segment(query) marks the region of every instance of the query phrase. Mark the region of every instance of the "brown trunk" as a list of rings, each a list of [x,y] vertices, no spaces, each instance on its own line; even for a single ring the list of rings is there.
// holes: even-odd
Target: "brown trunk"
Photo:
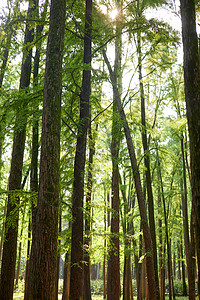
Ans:
[[[107,245],[106,238],[104,238],[104,252],[103,269],[103,299],[106,299],[106,266],[107,260],[106,249]],[[104,231],[106,234],[107,228],[107,224],[106,220],[107,214],[107,208],[106,210],[107,205],[107,201],[106,196],[107,198],[106,189],[104,186],[105,191],[104,200],[105,209],[104,207]]]
[[[181,187],[183,187],[183,193],[181,194],[182,204],[183,221],[184,237],[185,250],[187,266],[188,279],[189,291],[189,298],[190,300],[194,300],[195,298],[195,268],[194,259],[192,258],[191,251],[191,247],[189,235],[188,215],[188,211],[187,190],[186,175],[185,156],[183,136],[181,139],[182,165],[183,167],[183,184],[181,181]]]
[[[182,269],[182,278],[183,292],[183,296],[187,296],[187,288],[186,284],[185,271],[185,266],[183,254],[183,248],[181,243],[180,245],[180,251],[182,263],[181,265]]]
[[[165,299],[165,249],[164,251],[162,250],[166,248],[165,247],[163,239],[162,220],[161,216],[162,214],[161,195],[160,180],[159,171],[157,167],[157,172],[158,190],[158,226],[159,230],[158,234],[159,242],[159,258],[160,272],[159,270],[160,276],[160,299],[163,300]]]
[[[91,225],[90,227],[91,219],[91,205],[92,187],[92,183],[93,157],[95,153],[95,142],[92,135],[91,128],[91,122],[90,120],[89,135],[89,160],[88,173],[87,186],[86,201],[86,205],[85,212],[86,210],[85,217],[85,231],[84,250],[85,248],[84,255],[84,289],[83,298],[86,300],[91,300],[91,296],[90,275],[90,242],[91,240],[90,235]]]
[[[18,259],[17,268],[16,277],[15,286],[17,289],[18,285],[19,277],[20,273],[21,257],[22,244],[22,240],[21,242],[23,231],[23,227],[21,230],[20,237],[20,241],[18,249]]]
[[[60,258],[61,260],[60,250],[59,253],[57,255],[57,273],[56,288],[56,300],[58,299],[59,282],[60,276]],[[61,233],[62,229],[62,218],[61,211],[60,209],[59,222],[59,234]],[[61,241],[59,238],[58,244],[58,248],[60,248]]]
[[[144,153],[144,157],[145,173],[147,190],[148,208],[148,213],[150,230],[152,242],[153,251],[154,265],[156,285],[157,297],[157,299],[160,299],[159,282],[158,276],[157,255],[157,248],[155,228],[154,207],[153,195],[151,178],[150,165],[150,154],[147,139],[146,121],[145,110],[145,99],[143,82],[142,69],[142,64],[141,41],[141,36],[140,31],[138,28],[137,35],[137,45],[138,61],[139,83],[140,89],[141,109],[141,113],[142,135],[142,140]],[[140,13],[139,1],[137,1],[137,10],[138,16],[140,19],[141,14]]]
[[[131,163],[133,174],[135,185],[138,201],[142,226],[145,245],[146,265],[147,276],[149,296],[149,300],[153,300],[157,299],[156,292],[155,274],[154,269],[154,265],[152,248],[152,244],[150,230],[148,224],[147,214],[146,209],[144,198],[139,171],[138,169],[136,156],[129,127],[126,118],[120,99],[120,95],[117,86],[116,81],[105,51],[103,49],[103,56],[109,70],[110,76],[112,82],[114,93],[115,99],[123,124],[125,134]]]
[[[195,221],[196,243],[196,247],[199,251],[200,247],[200,163],[199,165],[200,159],[200,138],[199,140],[200,132],[200,121],[199,123],[200,107],[199,103],[200,101],[200,95],[199,91],[200,85],[200,70],[199,57],[198,40],[196,29],[195,10],[195,0],[180,0],[181,8],[182,30],[183,47],[184,59],[184,72],[185,90],[186,110],[188,122],[190,145],[191,173],[192,198],[194,210]],[[199,278],[200,276],[200,252],[197,251],[198,279],[199,286],[200,284]],[[198,295],[200,299],[200,287],[198,289]]]
[[[118,165],[117,160],[118,162],[119,148],[119,141],[120,127],[119,122],[117,122],[119,116],[118,115],[116,104],[113,104],[113,114],[112,137],[111,149],[112,159],[112,203],[111,226],[111,237],[109,243],[108,265],[107,286],[107,300],[117,299],[116,300],[120,298],[120,281],[119,258],[119,178],[118,173],[119,175]]]
[[[161,169],[159,157],[158,150],[157,151],[157,158],[159,177],[161,185],[162,198],[163,208],[164,217],[165,229],[165,233],[167,249],[167,265],[169,284],[169,300],[173,299],[172,298],[173,291],[172,276],[173,278],[172,271],[172,266],[171,249],[169,236],[168,229],[168,216],[167,212],[165,199],[164,194],[164,189],[162,179]]]
[[[65,255],[64,272],[63,289],[62,300],[69,300],[69,296],[70,282],[70,256],[68,252]]]
[[[91,89],[91,70],[87,69],[83,71],[82,86],[80,97],[80,111],[79,126],[74,166],[74,180],[73,184],[72,205],[72,216],[73,220],[72,227],[71,254],[71,265],[70,288],[70,300],[75,300],[73,299],[82,300],[83,298],[83,208],[84,186],[84,180],[85,164],[87,133],[88,126],[89,122],[89,101]],[[86,63],[89,69],[91,65],[91,44],[92,22],[92,0],[86,0],[85,21],[84,51],[84,63]]]
[[[36,222],[36,231],[33,237],[30,262],[29,263],[29,271],[31,275],[28,279],[24,300],[30,300],[41,299],[55,300],[57,296],[56,293],[57,267],[57,249],[58,227],[59,190],[60,152],[60,131],[61,109],[62,72],[62,60],[64,43],[66,0],[52,0],[50,10],[50,22],[47,48],[45,78],[44,86],[43,109],[41,147],[40,170],[39,188],[37,209]]]
[[[119,175],[118,162],[119,158],[120,136],[121,128],[120,121],[120,117],[118,112],[116,103],[114,101],[113,105],[112,128],[111,154],[112,158],[112,200],[111,227],[111,235],[108,248],[108,256],[107,291],[107,299],[110,300],[114,299],[118,300],[120,297],[120,277],[119,254],[119,192]],[[121,31],[117,23],[116,30],[117,35],[115,42],[115,52],[114,75],[117,85],[120,92],[122,88],[121,85],[122,72],[121,69],[121,53],[122,49],[121,42]],[[120,8],[117,0],[116,5]]]
[[[19,204],[19,196],[16,196],[14,191],[21,188],[22,173],[23,161],[23,157],[25,144],[26,128],[26,121],[24,120],[23,111],[26,105],[25,103],[21,103],[18,108],[18,110],[16,113],[16,117],[14,135],[13,144],[10,173],[8,186],[8,190],[13,192],[8,195],[7,210],[5,228],[5,239],[3,247],[2,263],[1,272],[0,299],[4,300],[11,300],[13,297],[13,292],[15,272],[16,257],[17,245],[17,237],[18,223],[19,213],[16,209],[18,204]],[[31,49],[26,45],[33,41],[33,30],[30,29],[28,25],[26,25],[25,34],[24,44],[25,48],[22,65],[21,71],[20,84],[20,90],[28,88],[30,83],[31,67],[31,59],[32,53]],[[28,14],[27,12],[28,18],[33,13],[35,6],[35,2],[30,1],[29,4]],[[10,226],[11,216],[15,210],[15,219]],[[23,124],[19,129],[18,124]]]

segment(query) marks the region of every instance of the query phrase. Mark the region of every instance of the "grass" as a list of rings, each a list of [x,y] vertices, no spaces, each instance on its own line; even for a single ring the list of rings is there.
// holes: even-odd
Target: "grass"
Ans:
[[[12,299],[17,300],[23,300],[23,295],[24,297],[23,293],[19,292],[18,293],[14,293],[14,298]],[[92,298],[92,300],[103,300],[103,296],[101,295],[93,295]],[[188,300],[188,297],[176,297],[177,300]],[[58,298],[60,300],[62,299],[62,295],[60,294]],[[168,300],[168,297],[166,297],[165,300]],[[133,298],[136,299],[136,297]]]

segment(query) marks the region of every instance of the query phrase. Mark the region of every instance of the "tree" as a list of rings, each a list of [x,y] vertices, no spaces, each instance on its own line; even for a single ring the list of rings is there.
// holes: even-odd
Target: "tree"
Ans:
[[[142,225],[144,239],[145,247],[145,253],[148,286],[148,295],[149,299],[155,300],[155,296],[157,300],[157,297],[155,280],[154,264],[152,250],[152,244],[150,230],[148,224],[146,208],[141,183],[140,174],[138,169],[136,156],[128,124],[120,99],[120,95],[118,90],[116,81],[111,67],[106,54],[105,50],[103,50],[103,56],[109,70],[115,98],[120,116],[122,120],[123,125],[127,143],[131,164],[135,185],[138,201],[139,206]]]
[[[18,207],[20,199],[17,190],[21,189],[22,172],[24,151],[26,134],[26,121],[23,112],[26,105],[25,101],[21,101],[16,112],[15,126],[13,143],[11,164],[8,189],[11,193],[8,194],[7,211],[5,229],[5,238],[3,248],[2,262],[1,273],[0,298],[9,300],[13,298],[13,292],[15,273],[16,256],[17,246],[18,223],[19,215]],[[29,47],[33,40],[33,30],[28,23],[26,25],[24,41],[24,47],[19,89],[27,91],[30,83],[31,69],[31,62],[32,52],[31,47]],[[31,17],[34,11],[36,2],[30,0],[27,16]],[[12,216],[14,213],[14,219]]]
[[[92,31],[92,0],[86,0],[85,21],[84,48],[84,64],[88,67],[85,67],[83,71],[81,92],[80,95],[80,113],[78,131],[76,150],[74,165],[74,179],[73,183],[72,206],[72,229],[71,252],[70,293],[70,300],[78,299],[82,299],[83,295],[83,209],[84,187],[84,178],[86,154],[86,149],[87,133],[89,122],[89,101],[91,90],[91,60],[92,58],[91,53]]]
[[[33,237],[29,269],[31,276],[28,277],[27,287],[24,299],[56,299],[57,261],[58,218],[59,202],[59,193],[60,149],[61,104],[62,78],[62,61],[64,44],[66,0],[52,0],[50,8],[50,19],[48,40],[46,58],[46,64],[43,103],[42,131],[41,146],[39,188],[37,208],[36,219],[36,231]]]
[[[200,298],[200,250],[199,252],[200,246],[200,188],[199,190],[200,182],[200,168],[199,164],[200,158],[200,153],[199,149],[200,145],[200,124],[198,120],[199,119],[200,109],[199,103],[200,99],[200,95],[199,91],[200,87],[200,67],[199,60],[198,39],[196,30],[195,9],[195,1],[180,0],[181,8],[182,30],[183,49],[184,57],[184,71],[185,93],[186,109],[188,124],[190,147],[191,173],[191,177],[192,199],[194,207],[195,219],[196,246],[197,252],[198,278],[198,294]]]

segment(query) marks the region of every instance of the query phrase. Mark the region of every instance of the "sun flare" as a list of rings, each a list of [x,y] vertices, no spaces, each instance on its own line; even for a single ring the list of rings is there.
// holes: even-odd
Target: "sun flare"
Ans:
[[[112,19],[113,20],[116,18],[119,13],[118,9],[114,9],[110,11],[110,16]]]

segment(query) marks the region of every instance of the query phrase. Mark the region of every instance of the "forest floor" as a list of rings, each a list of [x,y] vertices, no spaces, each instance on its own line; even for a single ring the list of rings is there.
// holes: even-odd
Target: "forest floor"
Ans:
[[[14,293],[14,298],[12,299],[17,300],[23,300],[23,293]],[[92,295],[92,300],[103,300],[103,299],[102,295]],[[176,297],[177,300],[187,300],[190,298],[186,297]],[[60,294],[58,298],[60,300],[62,299],[62,295]],[[166,300],[168,300],[168,297],[166,297]]]

